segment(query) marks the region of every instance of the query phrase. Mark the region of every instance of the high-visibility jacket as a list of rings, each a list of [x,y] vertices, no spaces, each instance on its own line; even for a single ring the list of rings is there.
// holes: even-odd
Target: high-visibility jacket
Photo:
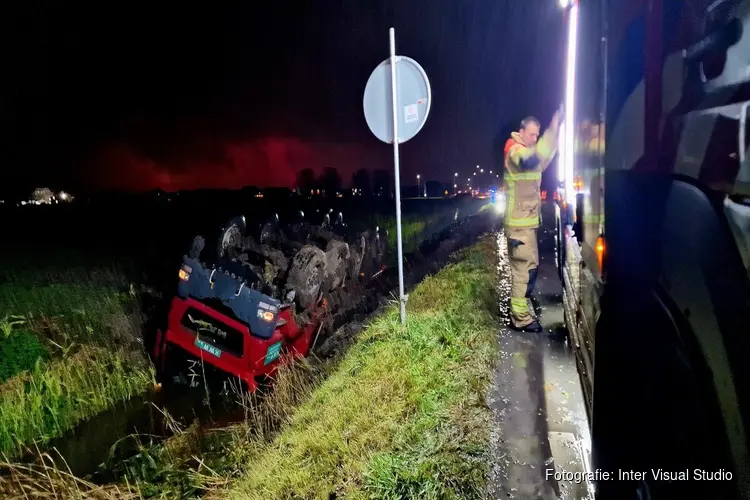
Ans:
[[[504,171],[503,189],[506,193],[505,228],[538,228],[540,224],[540,189],[542,172],[546,169],[556,153],[557,145],[557,139],[551,130],[547,130],[534,147],[528,147],[524,144],[518,132],[513,132],[506,143],[504,150]]]

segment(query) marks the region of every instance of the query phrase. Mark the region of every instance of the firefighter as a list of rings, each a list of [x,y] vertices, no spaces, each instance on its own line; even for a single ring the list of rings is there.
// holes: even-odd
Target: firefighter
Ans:
[[[537,229],[540,224],[540,189],[542,172],[546,169],[556,152],[558,132],[561,114],[558,110],[544,134],[540,139],[540,123],[535,117],[528,117],[523,120],[518,131],[512,133],[504,148],[504,188],[507,203],[504,224],[506,234],[511,272],[511,325],[515,330],[538,333],[542,331],[541,325],[531,313],[529,302],[537,276],[539,260],[537,238]]]

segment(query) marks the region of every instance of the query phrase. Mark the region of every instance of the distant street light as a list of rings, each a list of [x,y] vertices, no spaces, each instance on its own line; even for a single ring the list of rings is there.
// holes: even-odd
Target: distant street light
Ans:
[[[482,169],[480,169],[480,173],[483,173],[485,171]]]

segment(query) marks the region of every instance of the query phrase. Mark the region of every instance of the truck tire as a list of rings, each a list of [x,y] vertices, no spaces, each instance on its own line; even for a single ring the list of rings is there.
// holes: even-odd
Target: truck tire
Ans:
[[[361,234],[361,237],[365,240],[365,244],[360,271],[365,273],[366,280],[369,280],[374,273],[378,270],[379,266],[378,261],[377,250],[379,246],[377,233],[370,231],[366,231]]]
[[[276,214],[271,219],[262,226],[259,237],[260,244],[265,245],[278,245],[282,239],[279,229],[279,221],[278,214]]]
[[[363,260],[367,247],[366,241],[363,235],[360,235],[350,247],[350,257],[348,275],[352,280],[357,280],[361,272]]]
[[[343,284],[347,274],[347,268],[349,267],[350,253],[349,245],[343,241],[335,240],[331,240],[326,247],[326,282],[328,286],[326,293],[338,288]]]
[[[379,241],[379,264],[384,263],[388,250],[389,238],[389,234],[388,230],[384,228],[380,228],[378,232],[379,236],[378,243]]]
[[[324,282],[327,262],[326,255],[323,251],[316,247],[311,245],[306,245],[293,257],[286,284],[287,291],[295,290],[295,296],[299,306],[303,309],[309,309],[315,305],[320,295],[321,287]]]
[[[217,255],[221,258],[223,257],[232,258],[241,244],[245,234],[246,228],[244,217],[240,216],[236,216],[229,220],[227,224],[222,229],[217,244]]]

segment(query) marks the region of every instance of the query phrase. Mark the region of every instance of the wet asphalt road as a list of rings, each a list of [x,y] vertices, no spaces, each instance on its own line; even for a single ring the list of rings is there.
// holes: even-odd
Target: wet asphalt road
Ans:
[[[540,334],[526,334],[508,329],[510,284],[506,242],[502,231],[496,233],[500,257],[498,268],[498,288],[502,321],[498,339],[500,353],[494,372],[492,388],[488,398],[494,421],[492,437],[492,463],[488,497],[497,499],[545,500],[550,499],[590,499],[590,487],[585,482],[567,481],[555,476],[554,471],[572,473],[586,470],[589,444],[588,425],[580,384],[573,355],[566,345],[561,285],[556,271],[554,251],[554,233],[540,229],[540,268],[535,293],[537,315],[546,331]]]

